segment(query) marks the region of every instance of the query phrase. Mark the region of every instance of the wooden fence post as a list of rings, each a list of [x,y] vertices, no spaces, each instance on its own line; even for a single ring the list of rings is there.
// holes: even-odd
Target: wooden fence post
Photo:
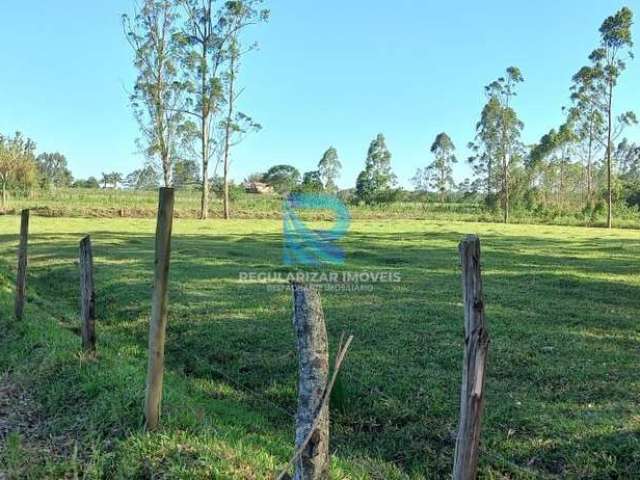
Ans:
[[[487,354],[489,343],[489,335],[485,324],[480,259],[480,242],[477,236],[469,235],[459,245],[459,250],[462,268],[462,282],[464,303],[465,331],[465,345],[461,393],[460,416],[455,453],[453,480],[476,480],[479,452],[479,445],[483,404]]]
[[[295,480],[324,480],[329,478],[329,413],[328,402],[322,407],[323,397],[328,381],[329,367],[327,335],[325,321],[319,294],[315,288],[297,283],[292,284],[294,302],[293,323],[296,334],[299,363],[298,408],[296,419],[296,432],[295,441],[296,451],[302,447],[315,425],[315,430],[295,463]]]
[[[164,364],[164,353],[167,316],[168,290],[168,278],[170,263],[171,237],[174,203],[174,188],[162,187],[159,192],[159,201],[155,245],[155,270],[149,336],[148,369],[146,386],[145,407],[146,428],[151,431],[156,429],[159,423],[162,395]]]
[[[28,259],[27,258],[28,236],[29,222],[29,209],[24,209],[21,213],[21,221],[18,258],[16,288],[15,317],[18,320],[22,320],[23,316],[26,298],[27,268]]]
[[[94,352],[96,348],[95,317],[95,293],[93,277],[93,261],[92,248],[90,236],[86,236],[80,242],[79,260],[80,270],[81,315],[82,343],[84,351],[90,352]]]

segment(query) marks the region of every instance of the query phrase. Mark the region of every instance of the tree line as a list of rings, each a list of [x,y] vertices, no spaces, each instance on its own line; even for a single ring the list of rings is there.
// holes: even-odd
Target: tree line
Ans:
[[[524,125],[514,106],[518,87],[525,79],[519,68],[512,66],[500,77],[485,87],[486,101],[477,124],[475,138],[468,144],[473,177],[456,186],[453,177],[453,164],[457,162],[454,143],[446,132],[438,133],[430,149],[434,159],[427,167],[418,170],[412,181],[418,193],[435,192],[442,203],[454,192],[481,200],[490,208],[499,209],[507,223],[513,208],[534,211],[556,210],[559,214],[578,210],[591,217],[606,205],[608,227],[612,226],[615,202],[637,203],[638,145],[621,136],[626,126],[638,123],[634,113],[615,110],[614,102],[616,86],[632,54],[631,28],[634,14],[626,6],[605,19],[600,28],[600,43],[588,57],[589,62],[573,76],[563,124],[542,136],[536,145],[524,145],[521,138]],[[149,153],[156,153],[162,162],[165,184],[170,184],[170,147],[182,136],[188,146],[198,145],[202,170],[202,218],[206,217],[208,186],[207,170],[210,157],[217,147],[224,166],[223,183],[225,219],[229,216],[229,196],[228,161],[233,131],[244,133],[258,126],[246,115],[233,117],[237,69],[242,50],[237,34],[246,26],[267,19],[268,12],[257,8],[258,2],[229,2],[214,14],[206,0],[199,7],[191,1],[148,1],[126,28],[134,49],[140,74],[132,100],[145,120],[141,125],[148,136]],[[394,201],[404,196],[391,167],[391,154],[381,133],[370,144],[364,168],[357,177],[355,188],[340,193],[354,201],[370,204]],[[249,180],[267,182],[279,193],[294,191],[326,191],[334,193],[341,166],[335,147],[325,152],[316,170],[302,174],[292,165],[277,165],[264,172],[251,175]],[[172,27],[179,15],[172,9],[181,4],[187,13],[186,22],[179,28]],[[215,115],[221,115],[218,138],[209,128]],[[186,114],[190,121],[182,122]]]
[[[456,184],[452,170],[458,159],[454,142],[446,132],[437,134],[430,148],[433,159],[410,180],[416,189],[409,193],[400,188],[391,165],[392,156],[380,132],[370,143],[365,162],[353,189],[340,190],[338,186],[342,165],[335,147],[327,148],[314,170],[302,173],[294,166],[281,164],[249,176],[244,182],[265,182],[281,195],[291,192],[327,192],[356,203],[374,204],[405,200],[471,201],[483,203],[488,209],[500,210],[506,223],[514,210],[540,214],[580,213],[590,218],[603,214],[611,227],[614,209],[640,205],[640,145],[624,137],[624,128],[638,123],[635,113],[616,106],[616,88],[632,55],[632,33],[633,13],[626,6],[605,19],[599,30],[600,42],[587,58],[588,62],[572,76],[561,124],[543,135],[534,145],[525,145],[521,138],[524,127],[515,107],[518,88],[526,79],[518,67],[510,66],[501,76],[484,87],[486,100],[475,128],[475,136],[468,144],[473,177]],[[130,99],[141,133],[139,144],[148,161],[132,173],[106,172],[100,177],[74,181],[63,154],[45,153],[35,156],[35,142],[19,133],[12,136],[0,136],[0,186],[4,205],[8,189],[24,193],[35,187],[50,189],[68,186],[143,189],[154,188],[161,184],[200,190],[202,219],[207,217],[211,191],[222,197],[225,219],[230,217],[229,199],[241,188],[230,179],[231,149],[249,133],[261,129],[259,124],[235,107],[242,90],[236,84],[243,56],[256,45],[244,45],[241,33],[249,26],[267,21],[269,14],[260,0],[242,0],[217,3],[212,0],[145,0],[132,16],[123,16],[124,30],[133,49],[137,77]]]
[[[505,222],[509,221],[510,211],[514,207],[532,211],[554,209],[560,213],[579,210],[589,217],[606,207],[607,226],[612,227],[614,205],[625,203],[638,206],[640,194],[640,146],[621,136],[625,128],[638,123],[634,112],[614,108],[615,89],[629,59],[633,59],[631,27],[633,23],[633,12],[626,6],[604,20],[599,30],[601,42],[588,57],[588,64],[580,68],[572,78],[568,105],[563,108],[564,122],[544,135],[537,144],[527,146],[520,140],[524,124],[518,116],[513,104],[518,85],[525,80],[518,67],[508,67],[505,74],[485,87],[487,100],[476,127],[476,137],[468,144],[473,155],[468,159],[473,168],[474,179],[463,182],[458,188],[467,195],[480,195],[489,206],[501,208]],[[443,132],[436,139],[431,149],[436,159],[427,168],[419,170],[413,181],[419,189],[433,188],[443,196],[455,186],[451,175],[452,164],[456,162],[454,142]]]
[[[85,179],[74,178],[65,155],[58,152],[37,154],[36,142],[19,131],[12,135],[0,134],[0,205],[6,208],[9,192],[28,198],[34,190],[49,192],[62,188],[124,188],[138,190],[157,188],[160,183],[160,174],[151,163],[126,175],[116,171],[102,173],[100,177],[91,176]],[[174,162],[172,174],[174,186],[182,188],[199,188],[201,182],[196,161],[179,159]]]

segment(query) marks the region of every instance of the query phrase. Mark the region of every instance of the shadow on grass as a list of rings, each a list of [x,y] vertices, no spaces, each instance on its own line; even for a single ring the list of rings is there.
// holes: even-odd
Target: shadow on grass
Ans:
[[[637,436],[622,434],[598,435],[603,428],[622,432],[632,420],[639,393],[637,315],[640,308],[637,277],[640,241],[610,238],[565,240],[484,233],[482,237],[487,313],[492,338],[484,439],[486,448],[529,468],[553,475],[577,475],[595,468],[593,475],[607,476],[629,461],[630,447],[637,444]],[[348,262],[336,270],[394,270],[403,275],[400,283],[374,285],[373,292],[324,293],[323,300],[332,347],[344,329],[356,336],[345,367],[346,408],[333,413],[332,447],[348,458],[376,457],[395,464],[408,473],[428,470],[438,478],[449,474],[457,418],[462,348],[462,310],[456,246],[460,232],[442,231],[419,233],[352,233],[343,241]],[[239,272],[283,270],[280,234],[174,235],[173,244],[166,368],[191,383],[204,404],[224,401],[243,402],[248,410],[265,417],[276,437],[289,435],[293,420],[286,414],[295,410],[296,362],[288,291],[272,292],[263,284],[239,281]],[[135,351],[142,360],[145,355],[152,283],[153,236],[104,231],[92,232],[96,268],[98,339],[111,347]],[[29,284],[48,311],[68,328],[75,328],[78,300],[77,243],[83,234],[31,235]],[[6,258],[15,236],[0,236]],[[486,458],[484,468],[494,473],[505,469]]]

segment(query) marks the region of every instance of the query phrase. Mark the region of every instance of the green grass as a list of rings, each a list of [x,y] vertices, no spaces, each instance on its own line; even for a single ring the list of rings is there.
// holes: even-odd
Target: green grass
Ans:
[[[637,317],[640,310],[640,235],[637,231],[404,220],[356,220],[343,242],[348,258],[341,270],[400,272],[400,283],[376,285],[372,292],[325,292],[322,297],[333,351],[342,330],[356,335],[344,367],[344,406],[332,412],[333,479],[440,479],[449,476],[457,421],[462,354],[462,310],[457,243],[465,233],[478,233],[482,240],[485,294],[491,339],[481,462],[481,479],[567,478],[574,479],[640,479],[640,336]],[[18,478],[108,478],[205,478],[270,479],[293,451],[293,421],[289,414],[295,410],[296,364],[289,292],[270,292],[263,284],[239,282],[240,271],[282,271],[281,223],[274,220],[195,221],[180,218],[174,225],[165,392],[161,432],[146,435],[141,428],[148,323],[152,282],[154,220],[143,219],[32,218],[27,317],[23,323],[11,322],[18,217],[0,217],[0,368],[33,397],[41,432],[36,438],[13,435],[0,455],[0,470]],[[99,357],[94,361],[81,356],[78,332],[78,242],[85,233],[92,234],[96,268]]]

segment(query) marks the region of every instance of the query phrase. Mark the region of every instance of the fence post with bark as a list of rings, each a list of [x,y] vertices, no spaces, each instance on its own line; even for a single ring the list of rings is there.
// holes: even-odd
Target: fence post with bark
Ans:
[[[464,304],[465,349],[464,353],[459,425],[454,458],[453,480],[475,480],[477,475],[482,412],[484,403],[484,390],[489,336],[485,322],[480,259],[480,240],[476,235],[469,235],[460,243],[459,250],[462,269],[462,281]]]
[[[96,317],[95,312],[95,292],[93,276],[93,263],[92,246],[90,236],[86,236],[80,242],[79,258],[80,274],[80,294],[81,304],[80,313],[81,321],[82,343],[83,350],[87,352],[94,352],[96,348],[96,344],[95,321]]]
[[[16,320],[23,320],[24,309],[26,300],[27,266],[28,262],[27,255],[28,240],[29,220],[29,209],[24,209],[21,213],[20,238],[19,242],[17,272],[16,287],[15,314]]]
[[[329,465],[329,412],[328,403],[323,398],[328,383],[329,369],[328,342],[325,321],[319,294],[316,288],[296,283],[292,284],[294,302],[293,321],[296,337],[299,362],[298,407],[296,418],[296,429],[295,442],[296,450],[303,448],[295,463],[295,480],[319,480],[328,479]],[[305,447],[304,443],[310,434],[310,438]]]
[[[162,395],[164,367],[164,354],[167,316],[168,294],[168,281],[170,262],[172,225],[174,204],[174,188],[160,187],[155,244],[155,268],[149,336],[148,368],[145,399],[145,410],[146,428],[151,431],[156,429],[159,423]]]

